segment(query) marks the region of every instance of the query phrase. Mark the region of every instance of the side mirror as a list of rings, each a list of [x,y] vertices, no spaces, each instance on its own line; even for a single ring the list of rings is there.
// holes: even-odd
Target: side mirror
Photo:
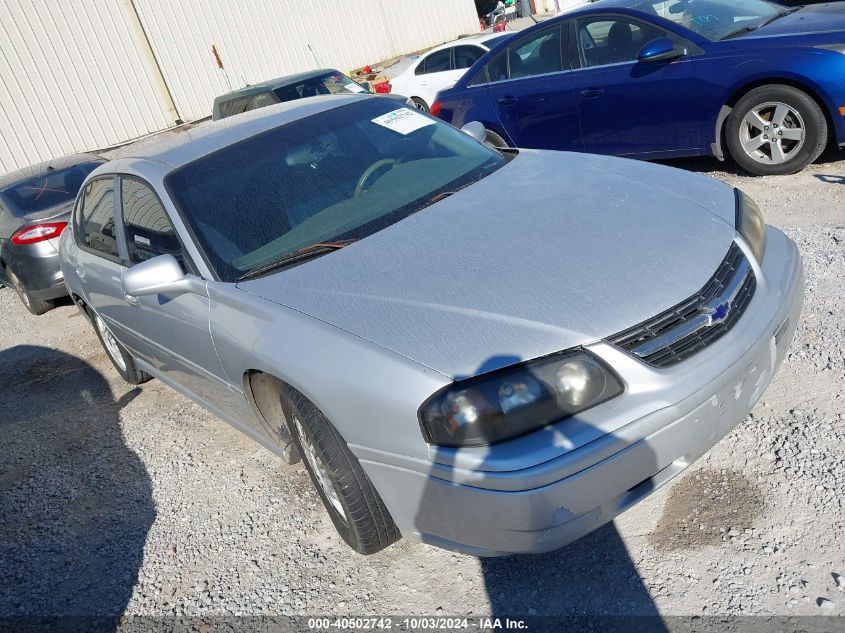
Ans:
[[[460,128],[461,131],[483,144],[486,140],[486,129],[483,124],[477,121],[471,121]]]
[[[168,254],[158,256],[134,266],[124,272],[122,279],[122,291],[128,303],[137,303],[137,297],[158,294],[177,294],[192,293],[207,296],[205,282],[198,277],[191,275],[186,275],[176,258]]]
[[[687,48],[676,44],[669,37],[659,37],[645,44],[639,52],[638,57],[639,61],[647,62],[668,61],[684,56],[688,53]]]

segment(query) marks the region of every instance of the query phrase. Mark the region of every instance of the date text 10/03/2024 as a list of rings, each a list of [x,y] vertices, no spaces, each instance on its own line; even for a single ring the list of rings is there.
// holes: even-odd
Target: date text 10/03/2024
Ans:
[[[308,618],[308,628],[315,631],[346,630],[392,630],[395,626],[397,630],[426,631],[479,630],[524,630],[528,628],[527,622],[518,619],[494,617],[483,617],[476,620],[468,618],[438,617],[417,616],[419,617],[377,617],[323,618]]]

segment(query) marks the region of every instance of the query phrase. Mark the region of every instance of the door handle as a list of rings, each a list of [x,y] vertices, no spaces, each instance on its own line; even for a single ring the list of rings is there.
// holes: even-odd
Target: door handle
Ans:
[[[139,298],[136,296],[125,294],[124,297],[125,301],[130,305],[135,306],[137,306],[139,302]]]
[[[510,96],[508,96],[498,99],[498,103],[505,106],[509,106],[518,102],[518,98]]]
[[[596,98],[604,94],[605,90],[596,88],[585,89],[580,91],[580,95],[586,98]]]

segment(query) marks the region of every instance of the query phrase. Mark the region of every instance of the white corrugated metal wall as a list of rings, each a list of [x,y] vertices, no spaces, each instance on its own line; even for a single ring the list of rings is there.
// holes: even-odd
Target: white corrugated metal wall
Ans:
[[[473,0],[183,0],[0,0],[0,173],[65,154],[105,147],[173,126],[175,119],[190,120],[210,115],[213,97],[230,89],[291,73],[325,66],[343,69],[355,68],[428,47],[478,30]],[[218,70],[210,48],[216,45],[226,69]]]
[[[195,119],[210,114],[213,98],[229,90],[292,73],[323,67],[344,69],[356,68],[435,45],[479,29],[473,0],[210,0],[135,0],[138,13],[182,119]],[[211,46],[216,45],[225,69],[216,67]]]
[[[173,125],[154,87],[154,69],[150,69],[132,34],[131,22],[116,0],[0,0],[0,173],[66,154],[103,147]]]

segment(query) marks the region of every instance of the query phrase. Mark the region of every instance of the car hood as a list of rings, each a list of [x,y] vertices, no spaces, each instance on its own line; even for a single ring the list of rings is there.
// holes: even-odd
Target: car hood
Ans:
[[[826,4],[810,5],[801,8],[772,22],[748,34],[757,37],[805,34],[845,33],[845,6],[840,2],[835,2]]]
[[[615,158],[578,154],[523,150],[506,165],[479,182],[359,242],[296,267],[240,284],[240,288],[328,323],[384,347],[453,378],[470,376],[602,339],[661,312],[701,289],[724,258],[734,236],[735,197],[731,188],[715,180],[666,167]]]

